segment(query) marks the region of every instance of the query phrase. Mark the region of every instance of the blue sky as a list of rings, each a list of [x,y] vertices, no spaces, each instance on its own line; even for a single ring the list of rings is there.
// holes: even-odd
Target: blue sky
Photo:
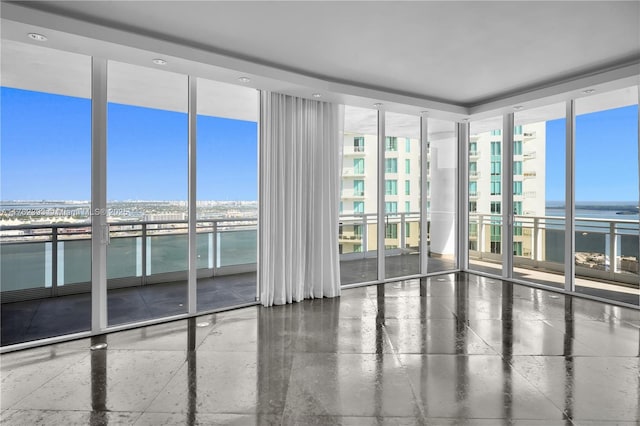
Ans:
[[[1,120],[0,187],[2,200],[90,200],[90,115],[91,104],[89,100],[2,87],[0,93]],[[110,103],[108,113],[108,200],[187,200],[187,114]],[[576,132],[576,201],[638,201],[637,105],[578,116]],[[197,196],[199,200],[255,200],[257,196],[257,123],[206,116],[198,116],[198,164]],[[547,161],[546,197],[549,201],[564,200],[564,145],[565,119],[547,122]]]
[[[576,116],[575,178],[576,192],[576,202],[597,201],[629,201],[638,202],[638,105],[630,106]],[[564,151],[565,147],[565,119],[547,121],[546,128],[547,137],[546,156],[546,198],[550,201],[564,201],[565,197],[564,177],[566,168]]]
[[[2,200],[90,200],[91,160],[91,104],[90,100],[1,87],[1,131],[0,186]],[[108,112],[107,171],[107,199],[112,200],[187,200],[187,114],[118,104],[109,104]],[[199,200],[257,200],[257,123],[206,116],[198,116],[198,165],[197,195]]]

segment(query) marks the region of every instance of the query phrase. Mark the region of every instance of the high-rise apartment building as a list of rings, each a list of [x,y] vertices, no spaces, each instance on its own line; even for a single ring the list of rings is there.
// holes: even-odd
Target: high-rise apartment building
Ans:
[[[384,196],[385,216],[385,246],[389,249],[405,249],[418,247],[420,234],[419,230],[421,153],[420,140],[407,137],[386,136],[383,153],[379,153],[377,136],[345,132],[343,146],[343,159],[340,213],[343,219],[340,231],[340,249],[343,254],[377,250],[377,239],[368,236],[375,236],[378,206],[378,155],[384,155],[384,187],[380,193]]]
[[[502,200],[505,179],[503,167],[504,143],[501,129],[495,129],[471,135],[469,143],[469,201],[470,225],[469,245],[471,250],[491,259],[492,254],[498,256],[502,251],[502,215],[504,207]],[[531,257],[533,249],[530,227],[523,227],[522,221],[526,216],[539,217],[545,216],[545,121],[529,124],[515,126],[513,140],[513,161],[512,165],[513,175],[513,197],[514,231],[513,254],[517,256]],[[540,253],[544,253],[544,234],[538,240]]]

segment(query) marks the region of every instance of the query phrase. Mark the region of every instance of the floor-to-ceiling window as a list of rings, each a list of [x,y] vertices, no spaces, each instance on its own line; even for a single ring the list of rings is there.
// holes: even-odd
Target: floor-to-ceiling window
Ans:
[[[638,278],[639,243],[638,214],[639,197],[638,190],[638,86],[602,93],[588,93],[575,101],[575,265],[575,288],[577,292],[608,298],[637,305],[639,301]]]
[[[385,213],[384,217],[385,251],[385,277],[389,278],[419,274],[421,270],[420,265],[420,238],[421,162],[420,117],[390,112],[385,112],[385,145],[384,158],[385,162],[384,181]]]
[[[2,301],[1,344],[6,345],[89,330],[91,322],[91,235],[90,212],[91,188],[91,57],[57,50],[31,44],[3,40],[0,97],[1,144],[0,155],[0,261]],[[39,303],[45,297],[56,297],[61,303],[49,304]]]
[[[343,155],[341,186],[339,237],[339,248],[341,263],[341,283],[346,284],[373,281],[377,280],[377,245],[378,225],[377,221],[378,189],[377,179],[378,175],[378,111],[350,106],[345,106],[344,118]],[[384,165],[397,173],[398,167],[397,160]],[[396,181],[395,187],[389,186],[389,191],[400,190]]]
[[[566,126],[566,105],[565,102],[516,112],[514,116],[513,155],[513,278],[564,288],[565,284],[564,252],[565,248],[565,230]]]
[[[471,122],[468,153],[469,171],[469,269],[502,276],[502,234],[503,230],[502,219],[502,195],[503,191],[502,154],[502,116]]]
[[[454,122],[429,118],[427,125],[427,138],[428,142],[427,163],[428,176],[425,194],[427,198],[427,211],[429,228],[428,239],[428,273],[437,272],[454,269],[457,265],[456,254],[456,232],[458,215],[456,209],[457,179],[457,167],[458,157],[457,148],[458,142]],[[478,162],[473,162],[475,168]]]
[[[110,241],[107,247],[107,277],[109,281],[108,304],[108,324],[112,325],[187,313],[187,178],[188,128],[187,105],[187,76],[156,69],[109,61],[107,72],[107,219],[110,230]],[[117,288],[139,283],[135,290]]]
[[[257,188],[258,120],[258,92],[254,89],[198,78],[197,83],[197,184],[197,260],[198,276],[197,303],[199,311],[231,306],[256,301],[257,225],[258,205]]]

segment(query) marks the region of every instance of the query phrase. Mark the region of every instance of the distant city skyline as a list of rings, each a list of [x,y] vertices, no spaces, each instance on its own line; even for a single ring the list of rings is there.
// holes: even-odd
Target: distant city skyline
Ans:
[[[0,164],[0,197],[1,201],[18,200],[89,200],[91,175],[91,100],[3,87],[0,91],[0,105],[2,114]],[[108,107],[107,198],[111,201],[183,201],[187,199],[187,114],[111,103]],[[576,119],[576,202],[638,202],[638,156],[637,147],[638,105],[580,115]],[[197,200],[252,201],[257,200],[257,123],[216,117],[198,116]],[[547,121],[546,178],[546,201],[564,201],[565,159],[564,155],[565,119]]]

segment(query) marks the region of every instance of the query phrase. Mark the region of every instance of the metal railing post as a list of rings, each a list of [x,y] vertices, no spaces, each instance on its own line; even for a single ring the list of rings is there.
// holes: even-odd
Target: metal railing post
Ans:
[[[401,218],[400,222],[401,226],[400,239],[400,249],[405,249],[406,245],[405,225],[406,223],[405,213],[401,213]]]
[[[144,285],[146,284],[147,270],[147,224],[143,222],[142,227],[142,242],[141,246],[142,254],[141,252],[142,263],[141,268],[142,266],[142,271],[141,284]]]
[[[618,251],[616,233],[616,225],[613,221],[609,223],[609,266],[610,278],[613,280],[616,272],[618,272],[617,263]]]
[[[213,276],[215,276],[217,271],[220,266],[218,262],[218,250],[219,252],[218,244],[219,240],[218,235],[218,224],[217,220],[214,220],[212,226],[213,243],[212,248],[212,253],[211,253],[213,260]]]
[[[539,238],[538,232],[539,230],[539,218],[535,217],[533,220],[533,226],[531,238],[532,240],[532,249],[531,258],[537,263],[540,259],[540,253],[538,252]]]
[[[366,254],[368,250],[368,227],[367,218],[366,214],[363,214],[362,219],[362,248],[363,258],[366,257]]]
[[[52,295],[57,297],[58,293],[57,289],[58,283],[58,228],[54,226],[52,228],[52,267],[51,271],[52,275],[51,279],[52,287]]]
[[[477,231],[478,245],[477,249],[478,253],[478,258],[481,259],[483,258],[482,254],[484,253],[485,241],[484,217],[481,213],[480,213],[477,217]]]

